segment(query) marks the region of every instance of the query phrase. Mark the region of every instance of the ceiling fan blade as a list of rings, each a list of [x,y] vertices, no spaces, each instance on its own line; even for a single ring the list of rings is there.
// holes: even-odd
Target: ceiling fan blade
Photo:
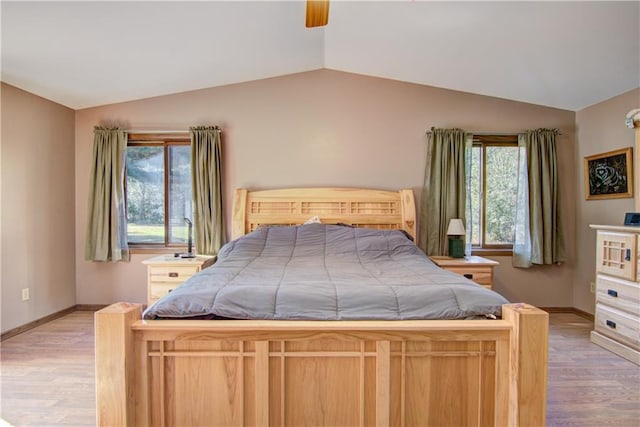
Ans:
[[[327,25],[328,21],[329,7],[329,0],[307,0],[306,9],[306,27],[314,27],[323,26]]]

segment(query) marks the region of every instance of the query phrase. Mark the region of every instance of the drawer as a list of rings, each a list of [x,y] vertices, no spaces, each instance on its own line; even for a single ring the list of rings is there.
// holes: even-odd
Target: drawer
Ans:
[[[153,266],[149,267],[149,280],[152,282],[182,282],[196,273],[199,269],[200,265],[195,265],[193,266]]]
[[[637,274],[636,269],[638,262],[638,257],[637,252],[638,246],[636,234],[629,233],[606,231],[598,230],[597,236],[596,269],[597,272],[629,280],[635,280]]]
[[[152,283],[149,289],[149,294],[148,299],[150,304],[163,297],[173,290],[178,287],[182,283]]]
[[[624,311],[636,316],[640,315],[640,285],[636,283],[604,275],[597,275],[596,282],[596,302],[600,303],[619,310]]]
[[[631,347],[640,350],[640,317],[631,315],[627,313],[620,311],[602,304],[597,304],[595,318],[595,330],[602,334]]]
[[[463,267],[446,267],[446,270],[462,275],[471,280],[479,284],[487,286],[492,286],[492,268],[490,267],[485,268],[479,267]]]

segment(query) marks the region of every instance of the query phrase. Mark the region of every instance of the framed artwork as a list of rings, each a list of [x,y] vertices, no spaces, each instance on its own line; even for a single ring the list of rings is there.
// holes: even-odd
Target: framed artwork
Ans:
[[[616,198],[629,198],[633,197],[633,173],[632,150],[631,146],[622,149],[585,157],[584,164],[585,195],[587,200],[609,199]]]

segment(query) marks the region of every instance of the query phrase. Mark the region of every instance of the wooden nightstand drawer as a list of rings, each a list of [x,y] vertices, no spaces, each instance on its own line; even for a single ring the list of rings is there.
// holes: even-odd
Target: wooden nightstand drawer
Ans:
[[[473,256],[462,258],[455,258],[440,256],[433,256],[429,258],[438,266],[449,271],[462,275],[471,280],[487,288],[492,289],[493,283],[493,268],[499,264],[498,262],[477,256]]]
[[[493,276],[492,272],[492,268],[481,268],[477,267],[473,268],[455,267],[448,267],[447,270],[454,272],[463,276],[479,284],[488,286],[492,286],[492,280]]]
[[[200,266],[196,265],[197,266],[149,266],[149,277],[152,282],[182,282],[198,271]]]
[[[153,282],[149,289],[149,299],[154,301],[154,302],[163,297],[183,283],[157,283]]]

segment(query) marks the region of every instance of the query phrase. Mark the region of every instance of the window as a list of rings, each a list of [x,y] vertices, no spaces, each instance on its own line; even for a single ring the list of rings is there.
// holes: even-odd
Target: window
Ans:
[[[125,181],[127,228],[128,243],[132,246],[184,246],[188,240],[185,218],[192,219],[191,162],[191,149],[189,136],[182,134],[130,134],[127,146]]]
[[[517,135],[500,136],[492,135],[474,135],[472,151],[470,162],[469,191],[470,210],[471,215],[467,239],[472,243],[472,249],[495,250],[508,250],[512,248],[514,237],[514,228],[517,185],[518,155]]]

